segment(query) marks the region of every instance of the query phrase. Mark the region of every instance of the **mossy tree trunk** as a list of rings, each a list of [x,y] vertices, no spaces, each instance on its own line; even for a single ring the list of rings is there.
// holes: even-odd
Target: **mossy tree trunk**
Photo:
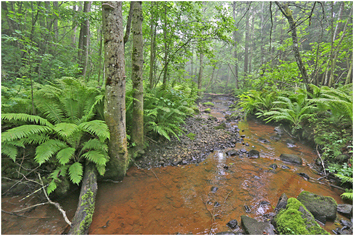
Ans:
[[[92,163],[88,162],[85,167],[85,171],[82,183],[78,205],[76,212],[74,216],[70,230],[68,234],[81,235],[88,234],[88,231],[91,224],[94,211],[95,207],[95,200],[98,188],[97,181],[96,167]]]
[[[133,4],[132,25],[133,42],[132,59],[132,72],[133,94],[133,111],[132,138],[132,142],[135,143],[137,151],[142,151],[144,144],[144,133],[143,110],[143,80],[142,76],[143,72],[143,45],[142,24],[143,20],[142,5],[142,1],[138,1]]]
[[[110,132],[109,151],[110,161],[107,163],[105,177],[115,180],[121,180],[124,178],[128,164],[128,157],[126,131],[126,117],[125,94],[125,86],[126,84],[124,50],[123,29],[122,6],[122,2],[109,1],[111,2],[102,2],[103,10],[104,44],[105,59],[104,63],[105,69],[105,86],[106,90],[104,115],[106,123],[109,128]]]

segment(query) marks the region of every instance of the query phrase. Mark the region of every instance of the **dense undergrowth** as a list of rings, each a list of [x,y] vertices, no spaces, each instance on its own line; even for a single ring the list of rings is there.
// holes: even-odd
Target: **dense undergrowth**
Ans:
[[[305,86],[284,90],[250,90],[239,95],[240,100],[238,106],[242,108],[246,116],[253,113],[256,117],[268,122],[273,121],[282,123],[286,127],[290,127],[290,134],[303,139],[307,139],[314,142],[326,164],[326,170],[342,180],[343,183],[347,183],[348,189],[342,196],[344,198],[353,199],[352,187],[353,179],[353,159],[352,154],[353,146],[352,142],[353,138],[352,134],[353,126],[353,92],[352,83],[338,88],[331,88],[326,86],[318,87],[314,85],[309,85],[308,90]]]
[[[77,185],[82,181],[84,161],[89,161],[94,163],[99,174],[104,176],[106,164],[109,160],[107,143],[110,137],[109,131],[104,119],[104,90],[100,89],[94,82],[87,83],[82,80],[70,77],[64,77],[48,84],[34,84],[33,90],[28,86],[21,84],[2,85],[2,116],[2,173],[9,178],[16,179],[23,175],[28,177],[32,170],[38,167],[43,177],[44,183],[47,187],[47,192],[50,193],[56,190],[61,193],[65,193],[69,188],[69,181]],[[149,138],[156,139],[161,136],[169,140],[171,135],[177,137],[184,132],[180,127],[186,117],[194,113],[194,102],[197,97],[196,85],[178,84],[173,87],[164,88],[160,85],[151,90],[147,90],[144,95],[144,132]],[[133,100],[131,85],[127,84],[128,91],[126,95],[126,107],[127,135],[129,140],[132,124],[132,104]],[[131,148],[135,143],[130,143]]]

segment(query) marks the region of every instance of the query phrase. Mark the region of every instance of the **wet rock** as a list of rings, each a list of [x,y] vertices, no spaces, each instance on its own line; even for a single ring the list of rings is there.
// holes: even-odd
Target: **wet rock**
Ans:
[[[244,205],[244,210],[245,208],[246,213],[250,213],[251,211],[250,207],[246,205]]]
[[[286,194],[284,192],[279,199],[277,205],[274,210],[276,212],[281,211],[279,210],[284,209],[286,208],[288,199]]]
[[[346,220],[340,220],[340,223],[344,226],[349,227],[347,228],[352,228],[352,226],[353,226],[351,222]]]
[[[245,143],[245,146],[249,146],[249,143]]]
[[[218,207],[222,205],[218,202],[215,202],[214,205],[214,207]]]
[[[274,235],[274,226],[267,222],[259,222],[256,220],[247,216],[243,215],[241,217],[241,223],[243,228],[247,234],[254,235]]]
[[[242,138],[243,138],[247,137],[244,135],[239,136]]]
[[[185,160],[182,160],[181,164],[183,165],[187,165],[189,163]]]
[[[258,176],[254,176],[255,179],[259,180],[261,178]]]
[[[281,153],[280,158],[282,161],[291,163],[295,164],[302,165],[302,160],[299,156],[292,154],[282,154]]]
[[[347,204],[338,204],[337,209],[338,212],[349,218],[352,217],[353,213],[353,205]]]
[[[271,143],[269,141],[263,138],[259,138],[258,141],[260,141],[262,143]]]
[[[223,168],[226,170],[230,169],[229,168],[226,164]]]
[[[266,201],[261,201],[260,204],[263,205],[270,205],[270,202]]]
[[[310,234],[314,235],[321,234],[328,234],[315,220],[312,214],[306,208],[302,203],[295,198],[289,198],[288,203],[285,210],[280,212],[275,216],[274,220],[274,224],[279,234],[292,234],[299,235]]]
[[[271,136],[270,139],[275,141],[279,141],[281,138],[277,135],[273,136]]]
[[[285,165],[282,165],[281,168],[284,169],[291,169],[291,168]]]
[[[253,158],[259,158],[260,156],[259,151],[255,150],[250,150],[248,154],[248,157]]]
[[[218,187],[212,187],[211,190],[212,193],[216,193],[216,192],[218,189]]]
[[[317,220],[325,224],[327,220],[328,221],[333,221],[336,219],[337,205],[336,201],[331,197],[318,195],[307,191],[302,191],[297,198],[312,214]]]
[[[232,229],[236,229],[236,228],[238,225],[238,223],[236,219],[229,221],[227,224],[228,227]]]
[[[243,153],[247,153],[247,150],[245,149],[240,149],[240,152]]]
[[[239,152],[235,150],[230,150],[226,152],[226,155],[230,156],[234,156],[239,154]]]
[[[297,173],[298,175],[302,177],[307,181],[309,181],[310,177],[305,173]]]
[[[284,132],[282,128],[278,126],[279,127],[275,127],[274,130],[278,135],[282,135]]]
[[[270,164],[272,165],[268,166],[274,170],[277,169],[277,165],[275,164]]]

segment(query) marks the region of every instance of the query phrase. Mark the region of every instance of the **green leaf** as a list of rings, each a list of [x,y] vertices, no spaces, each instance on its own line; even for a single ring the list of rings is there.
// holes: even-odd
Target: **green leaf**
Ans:
[[[46,126],[34,125],[21,125],[23,126],[16,127],[6,131],[7,132],[2,133],[1,138],[2,138],[2,142],[12,141],[16,139],[20,139],[29,137],[30,135],[44,133],[48,133],[52,131],[52,129]]]
[[[94,151],[89,151],[83,154],[82,156],[91,161],[99,165],[104,166],[105,166],[107,161],[106,157],[103,153],[99,151],[93,150]]]
[[[92,120],[94,121],[85,122],[79,125],[80,128],[85,131],[92,134],[92,135],[96,135],[103,141],[107,139],[110,139],[110,135],[108,127],[105,123],[104,121],[98,120]]]
[[[37,123],[41,125],[52,127],[52,125],[49,121],[45,119],[40,117],[41,116],[30,115],[22,113],[9,113],[5,114],[1,114],[1,116],[2,120],[15,121],[20,121]]]
[[[83,152],[85,150],[91,150],[89,149],[97,150],[101,150],[107,152],[108,152],[108,146],[100,141],[101,140],[95,139],[91,139],[89,140],[83,144],[83,149],[82,147]]]
[[[52,193],[57,187],[56,182],[55,184],[54,178],[50,183],[47,188],[47,193],[49,196],[51,192]]]
[[[75,184],[79,185],[80,181],[81,183],[83,172],[83,168],[81,164],[82,163],[76,162],[70,166],[69,169],[69,174],[71,181]]]
[[[63,165],[67,164],[75,153],[75,148],[66,148],[61,150],[57,153],[57,155],[56,156],[60,164]]]
[[[36,148],[36,154],[35,158],[34,158],[37,163],[41,165],[57,152],[62,149],[67,147],[67,145],[63,142],[59,140],[53,139],[51,139],[46,142],[40,145]]]
[[[78,126],[76,124],[68,123],[60,123],[56,125],[55,125],[53,129],[61,136],[66,138],[70,136],[77,130]]]
[[[13,146],[15,145],[6,144],[2,144],[1,151],[1,153],[6,155],[8,156],[15,162],[18,152],[17,147]]]

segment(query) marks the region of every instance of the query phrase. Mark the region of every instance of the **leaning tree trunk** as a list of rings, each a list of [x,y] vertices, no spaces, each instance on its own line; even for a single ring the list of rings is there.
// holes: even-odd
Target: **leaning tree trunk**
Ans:
[[[72,221],[71,227],[68,234],[78,235],[82,235],[87,234],[92,221],[93,214],[95,209],[95,200],[98,188],[97,179],[96,168],[94,164],[87,161],[85,167],[85,171],[82,183],[79,199],[78,206],[76,212]]]
[[[142,24],[143,20],[142,5],[142,1],[138,1],[133,4],[132,23],[133,44],[132,61],[132,72],[133,94],[133,110],[132,117],[133,115],[132,136],[132,140],[136,145],[135,151],[139,154],[142,150],[144,145],[144,133],[143,110],[143,80],[142,76],[143,72],[143,43]]]
[[[300,71],[305,84],[308,85],[309,78],[307,72],[307,71],[302,61],[299,50],[298,45],[298,41],[296,29],[296,23],[294,20],[292,13],[287,4],[280,5],[282,4],[276,1],[277,6],[278,6],[282,13],[287,19],[292,33],[293,49],[294,54],[298,67]]]
[[[104,51],[105,59],[104,63],[105,69],[105,86],[106,90],[104,114],[106,123],[110,131],[109,151],[110,161],[107,163],[105,177],[111,179],[120,181],[124,178],[128,164],[128,156],[126,130],[126,117],[125,94],[125,87],[126,83],[124,51],[123,28],[122,6],[122,2],[111,1],[102,3],[103,9],[104,45]]]

